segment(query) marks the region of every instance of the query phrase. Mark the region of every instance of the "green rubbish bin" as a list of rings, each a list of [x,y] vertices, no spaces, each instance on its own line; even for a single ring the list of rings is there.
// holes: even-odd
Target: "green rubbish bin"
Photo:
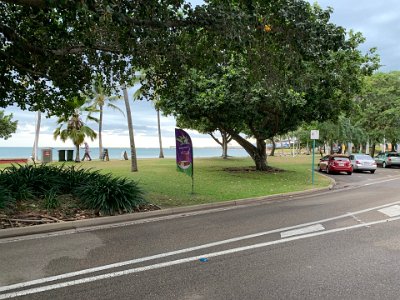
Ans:
[[[63,150],[58,150],[58,158],[59,162],[62,162],[66,160],[65,157],[65,152],[67,151]]]
[[[74,150],[66,150],[67,152],[67,161],[73,161],[73,158]]]
[[[52,149],[50,148],[43,148],[42,151],[42,161],[43,163],[47,163],[52,162]]]

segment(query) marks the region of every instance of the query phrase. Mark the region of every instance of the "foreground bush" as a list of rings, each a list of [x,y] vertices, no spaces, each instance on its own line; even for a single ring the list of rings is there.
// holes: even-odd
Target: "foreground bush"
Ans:
[[[143,193],[139,187],[130,180],[112,177],[109,175],[102,175],[92,181],[91,185],[83,185],[75,189],[75,194],[82,200],[85,207],[97,210],[100,208],[103,213],[113,214],[114,212],[127,211],[131,211],[141,204],[145,204],[146,202],[143,197]]]
[[[59,205],[58,196],[67,194],[71,194],[78,199],[83,208],[90,209],[107,214],[112,214],[116,212],[129,212],[148,202],[143,198],[143,193],[136,182],[123,178],[117,178],[113,177],[109,174],[101,174],[97,171],[93,171],[89,169],[82,169],[73,167],[54,166],[42,164],[40,165],[13,165],[0,171],[0,208],[10,206],[19,201],[31,199],[41,201],[46,209],[54,209]]]
[[[14,205],[16,201],[16,200],[13,196],[12,198],[12,194],[10,190],[0,185],[0,209],[2,209],[10,207]]]

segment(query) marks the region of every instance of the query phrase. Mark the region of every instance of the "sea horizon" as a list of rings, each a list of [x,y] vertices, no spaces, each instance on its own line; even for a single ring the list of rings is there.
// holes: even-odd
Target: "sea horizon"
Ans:
[[[0,147],[0,159],[19,158],[31,158],[33,149],[32,147]],[[222,155],[222,147],[194,147],[193,152],[193,157],[218,157]],[[156,147],[141,147],[136,149],[137,158],[159,158],[160,149]],[[42,159],[42,152],[47,149],[51,149],[52,158],[53,162],[59,160],[59,155],[63,155],[61,150],[74,150],[73,158],[76,155],[74,147],[39,147],[38,150],[39,151],[38,155],[40,160]],[[122,159],[124,152],[127,152],[128,157],[130,157],[130,147],[103,147],[103,149],[108,149],[109,157],[111,159]],[[230,147],[228,150],[228,155],[236,157],[247,157],[248,153],[242,148],[234,147]],[[175,147],[170,147],[166,148],[163,148],[163,153],[165,158],[175,158],[176,154],[176,150]],[[90,154],[93,159],[99,159],[99,147],[90,147]],[[80,156],[83,157],[84,153],[84,148],[80,147]]]

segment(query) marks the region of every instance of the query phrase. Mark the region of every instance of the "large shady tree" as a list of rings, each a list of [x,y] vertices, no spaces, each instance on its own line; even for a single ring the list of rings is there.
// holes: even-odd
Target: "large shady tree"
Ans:
[[[148,68],[160,61],[168,62],[163,65],[165,72],[178,70],[187,55],[175,41],[182,31],[188,33],[200,29],[211,30],[219,34],[233,26],[225,27],[221,20],[219,9],[206,9],[206,5],[193,8],[183,0],[134,0],[130,1],[114,0],[66,0],[62,1],[44,0],[0,0],[0,107],[16,104],[21,108],[36,111],[45,111],[50,115],[67,113],[73,113],[67,99],[83,97],[83,92],[89,90],[96,74],[103,74],[107,80],[103,85],[117,89],[133,75],[135,70]],[[232,18],[232,22],[240,22],[240,19]]]
[[[366,78],[365,86],[360,96],[355,99],[358,105],[358,113],[353,116],[359,126],[361,126],[368,135],[368,139],[372,144],[372,155],[374,155],[376,143],[382,143],[384,138],[395,146],[400,140],[400,71],[394,71],[386,73],[378,73],[374,74],[370,77]]]
[[[278,1],[253,1],[229,3],[227,10],[237,6],[249,16],[245,27],[249,30],[245,36],[248,40],[240,42],[242,47],[236,48],[231,36],[221,37],[208,32],[199,31],[190,35],[183,35],[182,40],[191,47],[192,52],[201,51],[212,44],[214,55],[207,57],[210,52],[205,52],[203,60],[220,58],[221,62],[201,68],[189,64],[181,66],[180,72],[171,74],[159,90],[162,94],[160,105],[165,113],[174,115],[183,122],[198,122],[204,119],[216,129],[221,128],[232,136],[248,153],[254,161],[257,170],[267,170],[266,144],[264,140],[295,130],[303,122],[336,119],[342,110],[349,109],[354,95],[361,89],[363,76],[370,73],[376,66],[376,58],[372,51],[364,56],[357,48],[363,41],[361,34],[346,33],[345,29],[330,23],[330,10],[323,10],[304,1],[282,0]],[[245,138],[250,137],[255,138],[255,145]],[[220,1],[210,1],[211,5]]]

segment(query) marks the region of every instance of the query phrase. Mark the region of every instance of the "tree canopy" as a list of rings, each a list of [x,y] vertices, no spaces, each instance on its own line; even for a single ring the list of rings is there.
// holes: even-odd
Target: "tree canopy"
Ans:
[[[13,121],[12,119],[13,115],[12,114],[8,115],[5,115],[3,111],[0,110],[0,138],[7,139],[12,136],[11,135],[11,134],[16,132],[17,126],[18,121]]]
[[[81,96],[82,91],[89,90],[94,74],[100,73],[105,74],[107,88],[115,87],[128,79],[134,70],[147,68],[162,61],[166,72],[177,68],[186,54],[175,40],[182,31],[189,33],[199,28],[219,33],[225,31],[225,27],[219,25],[218,9],[213,10],[202,7],[193,8],[182,0],[135,0],[131,1],[115,0],[80,1],[72,0],[57,1],[53,0],[0,0],[0,107],[16,104],[23,109],[46,111],[50,114],[58,114],[74,111],[68,100]]]
[[[399,143],[400,139],[400,72],[395,70],[394,72],[384,73],[378,73],[374,74],[370,77],[365,79],[366,83],[362,93],[357,99],[358,107],[359,109],[355,115],[355,118],[362,128],[368,133],[368,137],[372,143],[382,142],[384,137],[393,144]]]
[[[247,41],[242,43],[240,48],[234,48],[230,35],[224,38],[208,32],[199,32],[194,35],[184,37],[194,49],[203,49],[212,45],[216,57],[220,57],[221,61],[216,64],[200,64],[195,68],[190,65],[180,66],[184,71],[167,77],[159,91],[162,95],[160,105],[165,113],[174,115],[183,123],[195,123],[205,121],[207,125],[222,129],[229,133],[248,153],[254,159],[257,169],[262,170],[266,168],[265,140],[296,129],[303,122],[331,120],[337,119],[341,112],[350,108],[353,98],[361,89],[364,75],[370,74],[377,65],[377,60],[372,51],[364,56],[356,47],[363,42],[362,36],[351,32],[347,33],[345,29],[329,22],[330,12],[304,1],[282,0],[280,1],[248,1],[249,6],[236,4],[250,17],[246,28],[252,28],[245,36]],[[242,136],[241,132],[256,139],[256,145],[252,144]]]

